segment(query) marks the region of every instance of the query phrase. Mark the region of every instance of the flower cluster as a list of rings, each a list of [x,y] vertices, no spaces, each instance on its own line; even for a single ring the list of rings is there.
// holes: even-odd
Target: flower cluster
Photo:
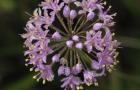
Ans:
[[[57,69],[58,76],[63,76],[62,83],[63,83],[61,87],[67,90],[72,89],[70,90],[83,89],[82,85],[85,84],[89,86],[94,84],[96,87],[98,84],[97,78],[105,75],[106,70],[107,71],[111,72],[113,68],[118,62],[116,59],[118,55],[117,49],[119,45],[118,41],[114,38],[114,34],[111,28],[115,23],[112,18],[117,14],[109,14],[110,6],[107,10],[103,7],[107,4],[101,0],[44,0],[34,12],[33,15],[27,23],[25,30],[27,32],[21,35],[25,40],[24,44],[26,49],[25,54],[27,57],[26,62],[26,66],[32,65],[30,71],[34,71],[38,73],[33,78],[37,79],[38,82],[42,78],[44,85],[46,81],[50,81],[54,80],[54,71],[51,67],[55,65]]]

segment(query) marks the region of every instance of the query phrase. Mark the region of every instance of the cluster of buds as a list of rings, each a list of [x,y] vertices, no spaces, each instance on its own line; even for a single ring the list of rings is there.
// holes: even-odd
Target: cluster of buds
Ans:
[[[111,72],[113,68],[118,62],[117,60],[118,52],[116,51],[120,43],[114,38],[114,34],[111,28],[115,23],[112,18],[117,14],[109,14],[110,6],[107,10],[103,7],[107,4],[102,0],[46,0],[40,3],[38,8],[34,11],[33,15],[27,23],[25,30],[27,32],[21,35],[25,40],[24,44],[26,49],[25,54],[26,58],[26,66],[31,65],[33,67],[29,70],[37,72],[37,73],[33,78],[37,79],[37,81],[43,80],[43,85],[47,81],[54,81],[54,71],[51,66],[57,68],[57,72],[58,76],[63,76],[61,87],[65,90],[70,90],[83,89],[82,85],[85,84],[89,86],[94,84],[96,87],[98,84],[97,78],[105,75],[106,71]]]

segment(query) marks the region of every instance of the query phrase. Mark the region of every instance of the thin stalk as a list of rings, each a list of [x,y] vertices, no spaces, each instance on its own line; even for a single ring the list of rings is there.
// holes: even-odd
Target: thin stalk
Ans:
[[[73,65],[73,61],[72,50],[70,50],[70,67],[74,66]]]
[[[62,30],[61,30],[55,26],[53,25],[49,26],[50,28],[61,33],[62,34],[66,36],[66,33],[62,32]]]
[[[63,54],[67,49],[66,45],[62,50],[59,51],[59,54],[62,55],[63,55]]]
[[[56,41],[58,40],[50,39],[51,44],[50,42],[50,45],[58,44],[56,43],[62,43],[63,41],[63,43],[67,41],[69,39],[66,37],[61,38],[63,39]]]
[[[67,23],[69,32],[72,34],[71,31],[70,19],[71,18],[67,18]]]
[[[59,47],[63,45],[64,46],[65,45],[65,41],[63,42],[61,42],[54,45],[51,45],[51,48]]]
[[[67,33],[69,33],[69,32],[62,18],[58,13],[57,15],[56,15],[59,21],[62,25]]]
[[[83,51],[81,51],[81,54],[86,58],[91,61],[88,62],[92,61],[91,57],[90,57]]]
[[[80,51],[79,50],[75,53],[77,53],[78,62],[84,63],[83,64],[83,66],[86,68],[84,69],[88,69],[88,68],[84,60],[83,59],[82,55],[80,55]]]
[[[86,31],[83,30],[82,31],[77,33],[77,35],[84,34],[88,31],[84,30]]]
[[[76,65],[76,59],[77,61],[76,54],[76,49],[73,49],[74,54],[73,52],[74,56],[74,65]]]
[[[74,28],[74,31],[76,31],[77,27],[81,20],[83,16],[84,15],[80,16],[80,17],[77,22]]]
[[[77,55],[78,62],[83,63],[81,61],[78,53],[80,52],[76,51],[75,50],[76,57]]]
[[[78,33],[81,28],[87,23],[87,20],[84,19],[78,28],[79,29],[76,29],[75,33]],[[86,16],[86,15],[85,14],[85,16]]]
[[[75,33],[78,34],[79,34],[87,32],[87,30],[93,27],[93,25],[99,21],[99,19],[96,20],[96,21],[89,25],[86,25],[89,27],[87,27],[83,30],[80,32]]]
[[[84,36],[78,36],[85,39],[87,38]]]
[[[96,20],[96,21],[89,25],[88,26],[88,27],[84,29],[87,30],[87,29],[92,27],[95,23],[99,22],[99,19]]]
[[[73,29],[72,26],[73,22],[74,21],[70,20],[70,28],[69,32],[70,30],[73,35],[72,31]]]
[[[82,27],[84,26],[85,22],[84,20],[83,20],[79,27],[76,29],[75,33],[77,34]]]
[[[68,60],[69,48],[67,48],[67,50],[64,56],[67,61],[66,65],[68,68],[69,65]]]
[[[55,52],[59,50],[65,46],[61,46],[57,48],[54,48],[53,51]]]
[[[71,29],[71,24],[70,17],[68,17],[67,20],[68,28],[70,33],[72,34]],[[68,3],[68,7],[71,8],[71,3]]]

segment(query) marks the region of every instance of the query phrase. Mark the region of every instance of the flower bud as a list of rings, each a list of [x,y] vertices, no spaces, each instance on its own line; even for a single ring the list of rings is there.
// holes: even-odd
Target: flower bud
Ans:
[[[62,37],[59,32],[55,32],[52,36],[52,38],[56,40],[60,40]]]
[[[72,19],[72,20],[77,16],[77,12],[75,10],[71,10],[70,13],[70,19]]]
[[[67,41],[66,40],[66,45],[71,48],[73,45],[73,41],[71,40]]]
[[[71,38],[75,41],[79,41],[79,37],[76,35],[75,35]]]
[[[77,43],[75,47],[79,49],[82,49],[83,48],[83,44],[81,43]]]
[[[94,60],[93,62],[92,60],[92,65],[91,65],[93,69],[98,70],[100,69],[100,66],[98,62]]]
[[[93,26],[93,30],[95,30],[95,31],[100,29],[104,26],[103,25],[102,23],[97,23]]]
[[[53,56],[52,59],[53,62],[59,62],[60,58],[60,56],[61,55],[57,54]]]
[[[87,19],[88,21],[93,19],[95,16],[94,12],[89,12],[87,16]]]
[[[70,10],[68,6],[65,6],[63,10],[63,13],[64,17],[69,17],[70,13]]]

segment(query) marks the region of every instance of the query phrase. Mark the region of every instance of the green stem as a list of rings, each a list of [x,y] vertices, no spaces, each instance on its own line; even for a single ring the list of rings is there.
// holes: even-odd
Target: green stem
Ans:
[[[73,49],[74,55],[74,65],[76,65],[76,59],[77,61],[76,54],[76,49]]]
[[[87,53],[86,53],[83,51],[81,51],[81,55],[82,54],[84,58],[89,59],[87,61],[90,63],[92,61],[91,57],[88,56]]]
[[[80,16],[80,17],[77,22],[74,28],[74,31],[76,31],[77,27],[81,20],[83,16],[84,15]]]
[[[83,27],[85,23],[84,19],[83,21],[76,31],[75,30],[76,35],[82,27]]]
[[[93,25],[97,23],[98,21],[99,23],[99,19],[96,20],[96,21],[89,25],[88,26],[85,30],[89,30],[88,29],[93,27]]]
[[[61,42],[60,42],[53,45],[50,45],[52,49],[53,48],[63,46],[65,45],[65,41]]]
[[[58,13],[57,15],[56,15],[59,21],[62,25],[67,33],[69,33],[69,32],[62,18]]]
[[[73,61],[72,50],[70,50],[70,67],[74,66],[73,65]]]
[[[73,33],[72,32],[73,28],[72,27],[73,22],[74,21],[70,20],[70,30],[72,35]]]
[[[58,51],[59,50],[65,46],[61,45],[60,47],[56,48],[52,48],[54,52]],[[52,54],[54,54],[53,52]]]
[[[66,45],[62,50],[59,51],[59,53],[62,57],[63,54],[67,49]]]
[[[87,32],[86,30],[84,31],[80,31],[82,32],[77,33],[77,35],[84,34]]]
[[[83,64],[83,66],[86,68],[84,69],[88,69],[88,68],[81,54],[79,50],[77,50],[77,54],[78,62],[84,63]]]
[[[55,26],[53,25],[51,25],[50,28],[61,33],[62,34],[66,36],[66,33],[62,32],[62,30],[61,30]]]
[[[69,48],[68,48],[64,56],[64,57],[67,61],[66,65],[68,68],[69,65],[68,60]]]
[[[71,32],[72,28],[71,30],[71,25],[70,18],[67,18],[67,23],[69,32],[72,34]]]

